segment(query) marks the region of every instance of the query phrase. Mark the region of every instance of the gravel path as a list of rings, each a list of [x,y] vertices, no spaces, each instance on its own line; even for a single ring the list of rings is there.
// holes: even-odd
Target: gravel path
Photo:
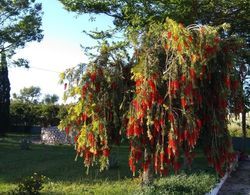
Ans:
[[[250,195],[250,159],[247,160],[241,161],[240,160],[238,167],[235,169],[237,170],[231,173],[231,174],[223,185],[218,194],[219,195]]]

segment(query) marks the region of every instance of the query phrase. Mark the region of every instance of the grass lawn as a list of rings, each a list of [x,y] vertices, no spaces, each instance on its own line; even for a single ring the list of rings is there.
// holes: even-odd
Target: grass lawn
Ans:
[[[241,137],[243,136],[242,131],[242,123],[241,118],[236,119],[232,117],[230,120],[230,123],[228,124],[228,128],[231,136],[234,137]],[[246,117],[246,125],[247,137],[250,138],[250,113],[248,113]]]
[[[199,152],[192,166],[192,171],[182,171],[178,176],[171,173],[168,177],[156,179],[153,186],[145,191],[142,191],[140,187],[140,179],[136,178],[132,178],[132,175],[128,167],[128,146],[122,146],[114,148],[113,152],[119,153],[118,157],[119,163],[119,168],[112,169],[100,173],[97,168],[90,169],[89,175],[86,175],[86,170],[80,157],[75,163],[75,152],[72,146],[63,146],[31,145],[31,150],[20,150],[19,143],[22,136],[12,134],[3,139],[0,138],[0,194],[9,192],[18,186],[16,185],[22,178],[30,176],[35,172],[42,174],[49,178],[49,182],[46,183],[41,193],[44,194],[203,194],[211,189],[218,179],[216,175],[212,169],[208,167],[203,155]]]

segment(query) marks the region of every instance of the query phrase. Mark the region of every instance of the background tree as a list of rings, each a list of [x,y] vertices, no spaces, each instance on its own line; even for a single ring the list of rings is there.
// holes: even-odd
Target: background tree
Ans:
[[[39,101],[39,99],[41,95],[41,89],[40,87],[32,86],[30,87],[24,87],[24,88],[20,90],[20,94],[18,95],[14,93],[13,96],[14,99],[19,99],[20,101],[34,103],[38,103]]]
[[[26,127],[37,126],[41,124],[41,107],[39,104],[35,104],[30,102],[26,102],[18,100],[11,100],[10,107],[10,119],[11,125],[12,127],[19,126]]]
[[[23,0],[19,1],[13,0],[0,0],[0,43],[1,67],[4,61],[4,69],[2,66],[0,69],[0,78],[3,79],[1,83],[0,92],[0,112],[1,116],[0,129],[0,135],[3,135],[8,128],[9,124],[8,125],[9,101],[10,91],[8,75],[8,66],[7,59],[11,58],[15,52],[15,49],[24,47],[26,42],[35,41],[39,41],[42,39],[41,20],[42,9],[40,4],[35,3],[35,0]],[[27,66],[27,61],[23,60],[17,60],[14,64],[21,66]],[[3,118],[5,122],[2,122]]]
[[[59,98],[56,94],[50,95],[51,94],[46,94],[44,98],[43,97],[43,102],[46,104],[54,104],[58,102]]]
[[[22,126],[26,127],[35,126],[54,126],[58,125],[60,120],[66,115],[66,109],[64,105],[56,104],[59,98],[57,95],[53,94],[54,95],[47,94],[42,98],[40,98],[42,95],[40,87],[30,86],[32,87],[25,87],[21,89],[19,94],[13,94],[13,97],[10,103],[10,120],[12,126]]]

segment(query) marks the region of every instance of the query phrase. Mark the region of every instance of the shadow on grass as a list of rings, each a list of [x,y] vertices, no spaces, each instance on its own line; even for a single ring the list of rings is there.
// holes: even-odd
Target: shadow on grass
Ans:
[[[103,181],[115,181],[127,178],[133,178],[128,166],[128,157],[129,155],[128,146],[113,147],[113,152],[117,154],[119,165],[120,166],[106,171],[100,172],[97,167],[90,168],[88,176],[86,173],[86,168],[84,168],[83,159],[79,157],[77,161],[74,161],[75,157],[74,146],[67,146],[59,145],[55,146],[43,145],[38,145],[32,144],[30,150],[20,150],[19,142],[24,136],[11,135],[0,141],[0,182],[11,183],[17,183],[20,179],[31,175],[35,172],[42,174],[49,178],[54,182],[76,182],[93,183]],[[192,166],[192,170],[184,170],[188,174],[199,173],[200,171],[213,173],[213,169],[209,168],[203,155],[198,150],[198,154]]]
[[[122,179],[127,177],[131,177],[131,173],[129,170],[127,161],[128,157],[128,146],[122,146],[118,149],[119,148],[114,148],[114,153],[119,153],[117,157],[119,162],[119,167],[111,169],[107,171],[100,172],[97,167],[90,168],[88,176],[86,173],[86,168],[84,168],[83,159],[79,157],[77,161],[74,161],[75,157],[75,152],[73,146],[67,146],[59,145],[55,146],[43,145],[38,145],[32,144],[30,150],[21,150],[19,144],[19,140],[23,138],[23,136],[8,136],[0,141],[0,181],[3,182],[14,183],[18,182],[21,178],[26,177],[31,175],[35,172],[42,174],[50,178],[55,182],[59,181],[62,182],[71,182],[76,181],[80,182],[82,181],[86,182],[96,180],[117,180]]]

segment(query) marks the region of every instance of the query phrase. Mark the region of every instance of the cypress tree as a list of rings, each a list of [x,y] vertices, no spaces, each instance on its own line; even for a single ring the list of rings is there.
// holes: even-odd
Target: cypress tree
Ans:
[[[8,69],[7,64],[6,55],[3,51],[3,53],[1,53],[0,72],[0,136],[3,136],[10,126],[9,121],[9,116],[10,98],[10,84],[8,76]]]

